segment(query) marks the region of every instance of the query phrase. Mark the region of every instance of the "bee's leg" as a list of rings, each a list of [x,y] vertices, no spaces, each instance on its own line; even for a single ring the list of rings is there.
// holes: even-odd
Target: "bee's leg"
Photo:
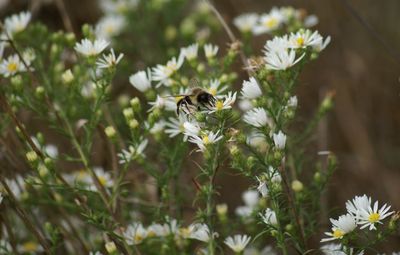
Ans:
[[[177,103],[177,107],[176,112],[179,117],[181,107],[183,103],[183,99],[180,99]]]

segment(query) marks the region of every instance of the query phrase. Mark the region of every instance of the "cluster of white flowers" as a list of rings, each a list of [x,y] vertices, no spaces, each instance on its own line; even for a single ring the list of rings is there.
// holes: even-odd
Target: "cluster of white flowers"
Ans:
[[[217,233],[211,233],[207,225],[199,223],[193,223],[186,227],[180,226],[176,220],[172,219],[167,223],[162,224],[154,223],[145,228],[141,223],[136,222],[129,225],[123,233],[123,236],[129,245],[137,245],[143,242],[148,238],[163,238],[169,236],[174,236],[174,240],[183,239],[194,239],[205,243],[209,242],[211,238],[217,237]]]
[[[377,224],[383,224],[381,221],[395,212],[389,212],[390,208],[391,207],[386,204],[379,208],[378,201],[372,204],[371,198],[366,195],[361,196],[357,196],[351,200],[347,201],[346,204],[347,214],[340,216],[337,220],[333,219],[330,219],[332,226],[332,232],[327,232],[325,233],[328,237],[321,240],[323,242],[343,239],[345,235],[351,232],[356,229],[358,225],[360,225],[360,229],[369,228],[369,230],[375,230]]]
[[[312,32],[312,31],[307,29],[305,30],[300,30],[295,33],[291,33],[290,35],[286,35],[279,37],[275,37],[271,40],[267,41],[264,47],[265,52],[264,59],[267,69],[276,70],[285,70],[293,66],[299,62],[305,55],[305,51],[300,51],[297,49],[302,49],[310,47],[314,52],[319,52],[326,48],[330,41],[329,35],[325,40],[317,31]]]
[[[251,237],[246,235],[236,235],[232,237],[227,237],[224,242],[230,249],[236,253],[239,253],[243,251],[251,240]]]
[[[267,33],[272,34],[283,27],[284,25],[288,25],[296,23],[301,25],[301,27],[312,27],[318,23],[318,18],[314,15],[304,16],[301,10],[295,9],[292,7],[273,7],[269,13],[264,13],[260,14],[254,13],[246,13],[236,17],[233,22],[236,27],[243,33],[251,33],[255,35],[263,34]]]
[[[148,140],[146,139],[142,139],[137,145],[137,146],[130,145],[127,150],[123,149],[122,149],[121,153],[118,153],[117,155],[120,159],[119,163],[122,164],[128,163],[138,157],[145,157],[144,151],[147,146],[148,142]]]

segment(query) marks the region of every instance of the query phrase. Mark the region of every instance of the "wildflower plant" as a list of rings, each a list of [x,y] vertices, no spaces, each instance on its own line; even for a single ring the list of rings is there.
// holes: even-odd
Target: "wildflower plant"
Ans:
[[[336,251],[346,254],[362,254],[396,231],[399,214],[367,196],[358,196],[346,203],[346,213],[330,220],[332,227],[321,237],[320,200],[337,165],[333,153],[311,156],[306,151],[315,127],[333,106],[333,93],[327,94],[310,121],[299,123],[296,111],[301,102],[295,92],[302,87],[298,81],[301,72],[311,61],[316,61],[330,42],[330,38],[310,29],[318,19],[292,7],[275,8],[264,14],[242,14],[227,25],[216,9],[207,1],[194,5],[181,0],[161,1],[116,0],[100,1],[104,16],[95,25],[83,25],[81,39],[68,32],[53,32],[44,25],[33,20],[29,12],[11,15],[2,22],[0,71],[1,135],[7,162],[1,173],[0,218],[2,223],[0,251],[9,254],[167,254],[223,254],[229,250],[236,254],[262,251],[271,255],[278,249],[284,254],[294,252],[305,254],[320,248],[311,239],[317,237],[323,242],[335,242],[321,247],[323,253]],[[217,181],[223,170],[233,172],[253,183],[242,195],[243,204],[235,209],[235,216],[228,213],[231,208],[218,201],[220,187]],[[153,17],[165,17],[165,31],[149,43],[148,37],[132,38],[157,25]],[[212,43],[211,37],[222,26],[232,39],[229,45]],[[251,37],[265,33],[271,35],[262,49],[252,49]],[[239,41],[228,28],[233,24],[242,33]],[[187,17],[182,17],[182,10],[187,5],[191,11]],[[126,45],[134,39],[138,42],[138,46]],[[151,18],[142,20],[141,13]],[[240,62],[244,69],[235,68]]]

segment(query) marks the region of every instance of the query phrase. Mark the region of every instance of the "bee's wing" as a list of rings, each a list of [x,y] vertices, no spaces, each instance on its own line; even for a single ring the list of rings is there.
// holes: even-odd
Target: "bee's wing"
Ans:
[[[200,87],[200,83],[198,79],[194,77],[190,79],[189,83],[189,87],[193,88]]]

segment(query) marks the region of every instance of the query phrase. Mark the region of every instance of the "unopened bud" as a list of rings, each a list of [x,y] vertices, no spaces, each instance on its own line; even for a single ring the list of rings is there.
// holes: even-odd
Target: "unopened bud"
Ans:
[[[62,74],[61,79],[62,77],[62,81],[64,84],[68,84],[72,82],[74,78],[74,76],[71,70],[69,69],[67,70]]]
[[[135,119],[133,119],[129,121],[129,126],[132,130],[133,129],[137,128],[139,124],[137,120]]]
[[[38,86],[37,88],[36,86],[35,93],[36,97],[39,98],[43,98],[44,92],[45,94],[45,90],[43,86]]]
[[[117,248],[116,247],[115,243],[112,241],[108,242],[105,245],[105,247],[108,253],[111,254],[115,253]]]
[[[295,192],[299,192],[303,190],[304,186],[303,186],[302,182],[301,182],[298,180],[294,180],[292,183],[292,188]]]
[[[124,117],[128,120],[132,119],[134,117],[134,113],[132,108],[125,108],[123,111],[123,113]]]
[[[218,215],[226,215],[228,210],[228,208],[227,204],[223,203],[224,204],[217,204],[216,206],[216,210]]]
[[[29,162],[35,162],[38,158],[38,156],[36,152],[34,151],[30,151],[26,153],[26,158],[27,158]]]
[[[115,137],[116,133],[116,131],[113,126],[109,126],[107,127],[106,127],[104,131],[108,138],[111,138]]]

